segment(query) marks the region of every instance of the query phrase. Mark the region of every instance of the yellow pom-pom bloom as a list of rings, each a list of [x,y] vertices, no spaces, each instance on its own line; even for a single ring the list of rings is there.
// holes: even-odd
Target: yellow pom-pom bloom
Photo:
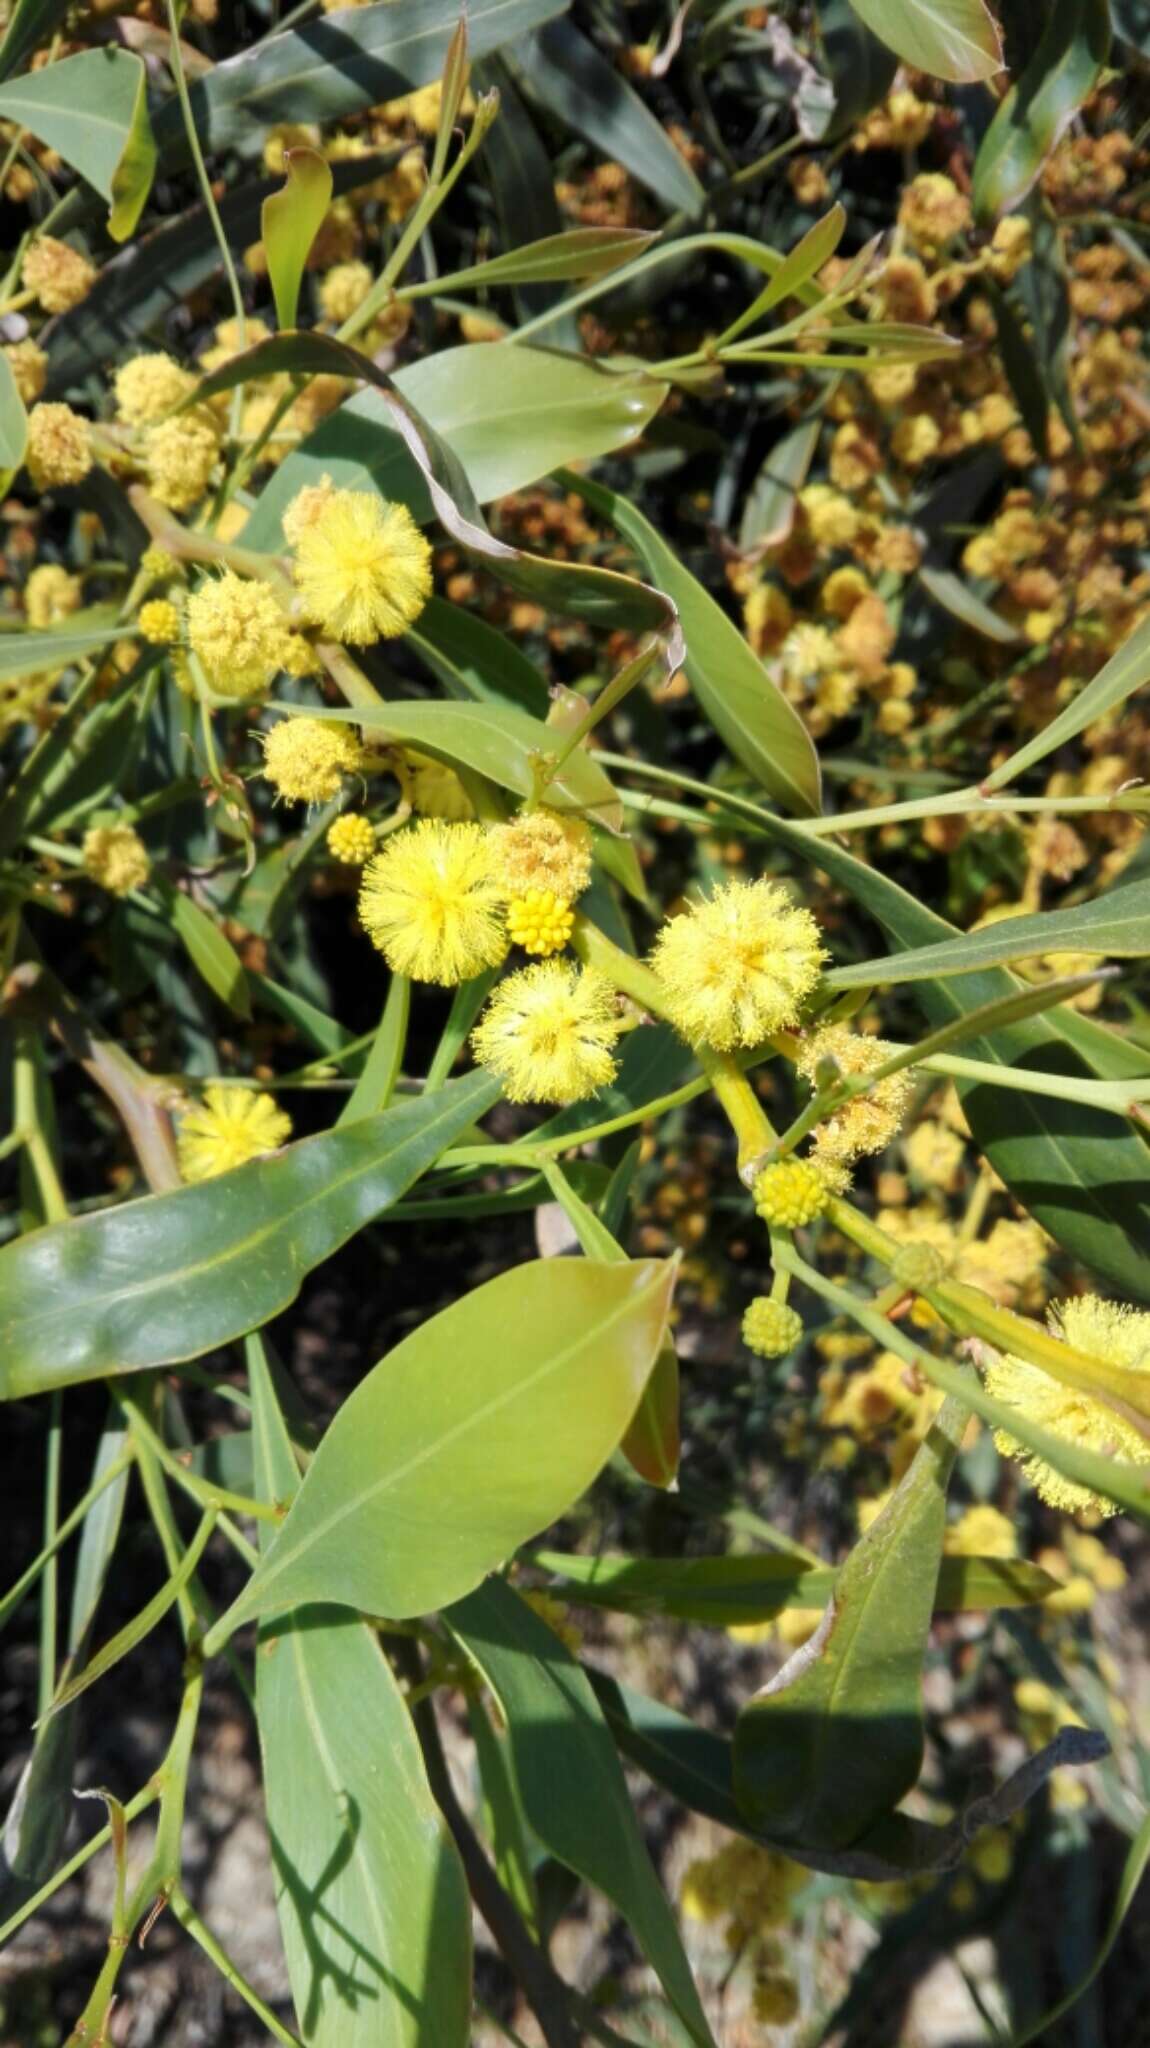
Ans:
[[[150,871],[150,859],[143,841],[132,826],[94,826],[85,833],[81,848],[84,871],[91,879],[114,895],[124,896],[143,885]]]
[[[507,926],[510,939],[529,953],[543,957],[562,951],[570,938],[574,922],[574,914],[570,906],[562,901],[550,890],[531,890],[522,896],[514,898],[508,906]]]
[[[1025,1419],[1082,1448],[1142,1465],[1150,1463],[1150,1441],[1139,1428],[1101,1398],[1065,1385],[1017,1356],[996,1357],[985,1372],[988,1392],[1017,1410]],[[1052,1331],[1076,1349],[1095,1356],[1111,1367],[1144,1373],[1150,1366],[1150,1313],[1088,1295],[1052,1305],[1047,1317]],[[1105,1517],[1117,1512],[1115,1504],[1060,1474],[1007,1430],[995,1431],[995,1444],[1004,1455],[1018,1459],[1040,1498],[1055,1508],[1074,1513],[1089,1509]]]
[[[808,1161],[787,1157],[767,1165],[754,1180],[753,1195],[756,1212],[770,1225],[792,1229],[801,1227],[813,1221],[826,1206],[829,1191],[825,1177]]]
[[[91,428],[89,422],[64,403],[44,403],[34,406],[28,417],[28,433],[25,461],[32,484],[39,490],[77,484],[87,476],[93,464]]]
[[[181,575],[181,564],[167,550],[157,547],[148,547],[141,556],[139,565],[140,573],[147,578],[150,584],[166,583],[174,580]]]
[[[256,696],[268,687],[282,663],[288,623],[269,585],[257,579],[246,580],[227,568],[219,577],[206,580],[187,602],[187,626],[191,646],[201,663],[209,684],[218,695],[242,699]]]
[[[478,824],[424,820],[398,833],[366,867],[359,900],[360,920],[392,970],[421,981],[452,987],[503,961],[508,944],[502,915],[505,901],[494,866],[488,836]]]
[[[373,274],[369,266],[360,259],[337,265],[327,272],[319,284],[318,295],[323,318],[338,325],[348,319],[362,303],[373,283]]]
[[[824,954],[817,923],[809,912],[793,907],[782,888],[767,879],[752,882],[732,881],[664,926],[653,949],[652,964],[662,990],[669,1018],[686,1039],[721,1051],[754,1046],[777,1031],[795,1025],[803,1001],[818,981]]]
[[[98,274],[88,259],[65,242],[42,234],[30,247],[24,257],[21,272],[23,286],[34,293],[46,313],[53,314],[65,313],[84,300]]]
[[[745,1312],[742,1324],[742,1340],[751,1351],[765,1358],[779,1358],[793,1350],[802,1339],[804,1328],[801,1317],[789,1305],[761,1295],[752,1301]]]
[[[158,351],[134,357],[117,371],[114,382],[116,409],[122,421],[134,426],[155,423],[193,393],[197,381],[194,375],[180,366],[166,353]]]
[[[30,337],[20,341],[5,345],[0,350],[7,362],[20,397],[25,406],[30,406],[42,395],[47,379],[48,357]]]
[[[592,872],[593,837],[585,821],[544,807],[520,814],[507,823],[493,828],[491,835],[509,898],[524,896],[533,890],[549,890],[563,903],[574,903],[588,886]]]
[[[943,1548],[948,1555],[977,1556],[1011,1559],[1017,1557],[1017,1535],[1013,1524],[1008,1517],[988,1502],[970,1506],[945,1532]]]
[[[328,498],[321,518],[308,521],[295,541],[295,578],[308,618],[332,638],[358,647],[399,635],[418,616],[432,592],[431,548],[407,509],[368,492],[336,490]]]
[[[817,1128],[811,1155],[813,1164],[826,1171],[829,1179],[845,1185],[845,1169],[859,1157],[882,1151],[898,1131],[915,1087],[910,1069],[903,1069],[875,1084],[872,1090],[847,1102]],[[804,1041],[796,1063],[799,1074],[814,1086],[821,1066],[831,1062],[846,1076],[871,1074],[898,1050],[894,1044],[852,1031],[847,1023],[827,1025]]]
[[[205,1090],[203,1102],[182,1116],[177,1137],[177,1150],[181,1171],[186,1182],[205,1181],[283,1146],[291,1136],[291,1120],[270,1095],[223,1083],[212,1083]]]
[[[333,858],[347,865],[362,866],[370,859],[375,850],[376,841],[374,827],[365,815],[349,812],[336,819],[326,834],[327,847]]]
[[[209,412],[204,408],[165,421],[148,428],[144,449],[150,491],[161,503],[176,511],[187,510],[198,502],[207,488],[217,461],[219,449],[218,427]]]
[[[177,643],[180,638],[181,623],[179,610],[174,603],[166,599],[155,599],[146,603],[141,607],[138,617],[138,624],[144,639],[153,645],[163,646]]]
[[[83,587],[80,579],[57,564],[46,563],[38,566],[31,571],[24,589],[24,606],[29,625],[37,629],[45,629],[63,620],[80,607],[83,597]]]
[[[536,964],[509,976],[495,991],[471,1040],[476,1058],[500,1078],[509,1101],[566,1105],[592,1096],[613,1079],[617,1068],[612,1050],[621,1029],[613,987],[602,974],[562,961],[552,960]]]
[[[362,746],[355,731],[343,723],[304,717],[281,718],[264,738],[264,762],[262,773],[286,802],[325,803],[339,793],[344,775],[355,773],[362,760]]]

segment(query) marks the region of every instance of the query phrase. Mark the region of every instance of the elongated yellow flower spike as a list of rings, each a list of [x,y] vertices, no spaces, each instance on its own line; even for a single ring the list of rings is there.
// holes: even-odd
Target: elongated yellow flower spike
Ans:
[[[360,921],[393,970],[419,980],[452,987],[503,961],[509,946],[504,921],[505,896],[496,872],[488,834],[477,823],[424,819],[395,835],[365,868],[359,901]]]
[[[652,966],[661,986],[669,1018],[688,1041],[724,1051],[757,1045],[777,1031],[796,1025],[803,1001],[817,983],[825,955],[817,923],[809,912],[794,907],[782,888],[765,878],[752,882],[732,881],[666,924],[660,932],[652,956]]]
[[[1132,1420],[1126,1418],[1105,1400],[1066,1385],[1021,1358],[1010,1354],[995,1358],[986,1370],[986,1390],[1018,1411],[1021,1417],[1079,1447],[1142,1465],[1150,1464],[1150,1440]],[[1087,1295],[1051,1305],[1047,1315],[1051,1330],[1077,1350],[1094,1355],[1109,1366],[1143,1373],[1150,1365],[1150,1312]],[[1062,1475],[1007,1430],[995,1431],[995,1444],[1004,1455],[1018,1459],[1040,1498],[1052,1506],[1074,1514],[1088,1509],[1107,1517],[1118,1512],[1114,1503]]]
[[[471,1040],[476,1058],[500,1078],[509,1101],[544,1102],[563,1106],[592,1096],[613,1079],[617,1068],[612,1049],[621,1029],[614,992],[606,977],[593,970],[583,970],[570,961],[546,960],[511,975],[496,989]]]

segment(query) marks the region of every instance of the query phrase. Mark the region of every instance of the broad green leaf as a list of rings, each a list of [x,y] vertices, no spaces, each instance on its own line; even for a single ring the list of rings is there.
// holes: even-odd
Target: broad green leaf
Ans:
[[[527,1821],[556,1858],[604,1893],[626,1919],[693,2040],[705,2048],[715,2048],[672,1914],[660,1888],[635,1819],[617,1753],[586,1676],[552,1630],[503,1582],[493,1579],[451,1609],[445,1619],[498,1698],[506,1723],[513,1768]]]
[[[485,1574],[573,1504],[615,1449],[634,1414],[664,1337],[675,1268],[666,1262],[537,1261],[502,1274],[422,1324],[375,1368],[345,1402],[321,1443],[290,1513],[222,1626],[315,1601],[336,1602],[397,1619],[430,1611],[468,1592]],[[370,1128],[370,1120],[339,1135],[347,1137]]]
[[[1002,70],[1002,48],[997,26],[984,0],[850,0],[863,23],[904,62],[935,77],[956,83],[966,83],[989,78]]]
[[[256,1704],[279,1921],[299,2024],[310,2048],[348,2048],[361,2039],[384,2048],[465,2047],[469,2036],[471,1959],[469,1895],[457,1852],[431,1794],[411,1717],[374,1630],[342,1608],[304,1607],[261,1631],[256,1661]],[[298,1469],[259,1339],[248,1345],[259,1497],[275,1503],[290,1499],[298,1484]]]
[[[108,46],[81,52],[0,86],[0,117],[17,123],[63,156],[110,204],[109,232],[116,241],[126,240],[133,231],[148,196],[157,155],[147,114],[145,65],[137,55]]]
[[[264,128],[283,122],[323,124],[363,112],[441,78],[450,41],[460,18],[459,0],[381,0],[381,4],[348,8],[265,39],[221,64],[191,88],[192,115],[206,155],[233,147],[250,150]],[[559,12],[567,0],[469,0],[467,15],[469,51],[473,59],[521,37]],[[173,96],[156,119],[156,134],[166,166],[183,160],[188,150],[180,111]]]
[[[1004,963],[1056,952],[1082,952],[1121,958],[1150,956],[1150,881],[1135,882],[1108,891],[1087,903],[1063,910],[1008,918],[950,940],[833,970],[825,979],[835,987],[878,986],[966,973]]]
[[[214,918],[188,895],[170,886],[160,886],[160,894],[170,920],[197,971],[222,1003],[240,1017],[251,1019],[251,993],[246,974],[238,955]]]
[[[834,1568],[807,1569],[801,1560],[782,1554],[770,1554],[637,1560],[603,1553],[595,1557],[541,1550],[532,1553],[531,1562],[566,1582],[548,1589],[565,1599],[643,1616],[660,1615],[722,1627],[769,1620],[788,1607],[824,1608],[833,1594],[837,1575]],[[936,1612],[1019,1606],[1037,1603],[1057,1590],[1057,1582],[1039,1566],[1013,1560],[943,1556],[933,1603]]]
[[[60,670],[101,651],[122,635],[110,628],[88,633],[33,631],[0,634],[0,679],[43,673],[53,669]]]
[[[946,1401],[888,1504],[858,1542],[838,1574],[828,1607],[815,1634],[745,1706],[735,1727],[734,1764],[736,1798],[755,1827],[778,1841],[816,1849],[850,1848],[890,1814],[919,1778],[925,1744],[921,1695],[922,1668],[935,1597],[946,1510],[946,1487],[968,1418],[968,1410],[954,1398]]]
[[[404,640],[434,674],[449,696],[459,700],[512,705],[544,722],[551,705],[546,677],[508,636],[472,612],[433,595],[419,615],[417,626],[408,629]]]
[[[801,720],[729,617],[680,561],[656,529],[626,498],[580,476],[565,479],[601,515],[611,520],[638,553],[649,573],[677,606],[686,642],[686,670],[701,706],[730,752],[780,803],[801,816],[819,812],[820,781],[817,755]]]
[[[1150,679],[1150,618],[1143,621],[1097,674],[1060,714],[1040,733],[1026,743],[986,777],[981,786],[987,793],[999,790],[1096,721],[1101,720]]]
[[[488,1075],[479,1071],[447,1083],[431,1100],[411,1099],[342,1129],[299,1141],[276,1154],[205,1182],[46,1227],[0,1250],[1,1399],[15,1398],[76,1382],[189,1360],[266,1322],[294,1299],[305,1275],[393,1202],[496,1101],[499,1091]]]
[[[297,146],[284,151],[285,185],[265,200],[261,212],[261,233],[280,329],[291,329],[296,323],[300,286],[310,249],[330,207],[333,190],[332,170],[319,151]]]
[[[897,59],[862,21],[848,0],[816,0],[816,13],[827,71],[834,91],[834,116],[819,140],[830,143],[853,130],[857,123],[886,97],[896,74]]]
[[[704,208],[704,190],[665,130],[621,74],[568,19],[552,21],[527,38],[510,46],[507,53],[535,96],[609,160],[620,163],[663,204],[693,218]]]
[[[0,353],[0,491],[6,494],[13,478],[23,464],[27,441],[27,416],[7,354]]]
[[[936,603],[964,625],[990,639],[1005,645],[1017,644],[1022,638],[1020,630],[996,612],[955,572],[928,564],[923,565],[918,572],[919,581]]]
[[[1049,0],[1038,42],[1023,73],[1009,88],[978,148],[973,171],[972,195],[976,217],[985,223],[1017,208],[1039,178],[1044,162],[1097,82],[1109,52],[1110,24],[1107,0]]]
[[[444,349],[398,371],[392,382],[460,461],[478,502],[485,503],[528,485],[567,461],[583,461],[628,445],[642,433],[663,402],[668,387],[637,369],[614,371],[583,358],[506,342]],[[386,404],[376,392],[366,390],[332,413],[281,465],[261,495],[245,533],[245,545],[267,547],[281,544],[280,515],[299,489],[326,473],[341,488],[376,487],[383,496],[401,500],[423,519],[433,510],[420,469],[397,431]]]

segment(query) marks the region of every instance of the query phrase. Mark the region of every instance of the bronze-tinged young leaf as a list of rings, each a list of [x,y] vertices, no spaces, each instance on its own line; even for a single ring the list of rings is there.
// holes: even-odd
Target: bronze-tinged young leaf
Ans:
[[[955,83],[967,83],[989,78],[1002,70],[1001,38],[993,16],[983,0],[850,0],[858,16],[874,34],[908,64],[931,75]]]
[[[484,1575],[569,1508],[596,1476],[630,1424],[663,1341],[676,1269],[669,1262],[643,1261],[622,1265],[557,1260],[529,1263],[490,1281],[426,1322],[378,1364],[344,1404],[319,1447],[289,1515],[220,1628],[220,1641],[243,1620],[315,1601],[335,1602],[398,1620],[430,1611],[467,1593]]]
[[[16,1398],[81,1381],[185,1361],[260,1326],[294,1299],[305,1275],[393,1202],[498,1098],[499,1087],[482,1071],[446,1083],[433,1097],[407,1101],[341,1129],[310,1138],[214,1179],[42,1229],[0,1250],[0,1399]]]
[[[734,1750],[735,1796],[753,1826],[783,1844],[836,1851],[856,1845],[891,1814],[918,1779],[924,1747],[921,1693],[922,1665],[933,1608],[945,1522],[946,1486],[970,1412],[952,1397],[945,1402],[892,1498],[852,1551],[837,1576],[833,1594],[816,1633],[749,1702],[738,1718]]]
[[[261,212],[261,233],[280,329],[292,328],[296,322],[300,286],[309,253],[331,203],[333,187],[332,169],[319,151],[299,146],[284,151],[285,185],[264,201]]]
[[[1051,0],[1041,18],[1041,32],[1028,65],[1000,102],[975,158],[972,193],[976,217],[985,222],[1016,209],[1036,183],[1045,161],[1096,84],[1107,59],[1110,42],[1109,0]]]
[[[498,1698],[505,1720],[513,1770],[528,1824],[558,1859],[604,1893],[628,1922],[692,2040],[702,2048],[715,2048],[671,1910],[659,1886],[634,1815],[616,1750],[588,1679],[557,1636],[508,1585],[493,1578],[444,1617]]]

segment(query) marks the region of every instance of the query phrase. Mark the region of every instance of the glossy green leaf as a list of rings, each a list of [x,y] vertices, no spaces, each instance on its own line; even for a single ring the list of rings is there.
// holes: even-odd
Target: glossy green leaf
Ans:
[[[1052,952],[1082,952],[1121,958],[1150,956],[1150,881],[1135,881],[1108,891],[1089,902],[1068,909],[1009,918],[950,940],[833,970],[826,979],[834,987],[879,986],[964,973]]]
[[[220,65],[191,88],[192,115],[205,152],[212,155],[230,147],[249,148],[264,128],[280,123],[326,123],[360,113],[440,78],[460,13],[459,0],[380,0],[380,4],[349,8],[266,38]],[[469,50],[473,59],[522,36],[560,11],[566,0],[469,0],[467,12]],[[180,110],[173,97],[157,117],[156,134],[166,166],[184,160],[187,146]]]
[[[261,210],[261,233],[280,329],[289,329],[295,325],[301,283],[310,250],[327,214],[333,191],[332,170],[320,152],[306,147],[294,147],[284,151],[285,185],[265,200]]]
[[[782,804],[800,816],[819,812],[820,782],[817,754],[801,720],[730,618],[682,564],[654,526],[627,499],[578,475],[566,479],[599,514],[611,520],[635,549],[650,574],[677,606],[687,646],[685,667],[701,707],[734,757]]]
[[[27,416],[7,354],[0,353],[0,491],[6,494],[13,478],[23,464],[27,441]]]
[[[15,1398],[61,1385],[188,1360],[265,1323],[294,1299],[305,1275],[393,1202],[498,1098],[499,1089],[485,1072],[477,1072],[447,1083],[433,1098],[408,1100],[348,1127],[308,1138],[215,1179],[52,1225],[0,1250],[0,1398]]]
[[[611,371],[584,358],[506,343],[444,349],[398,371],[392,382],[460,461],[477,500],[483,504],[532,483],[566,461],[588,459],[628,445],[641,434],[662,403],[668,387],[640,370]],[[300,488],[327,473],[339,487],[375,487],[386,497],[403,500],[420,518],[430,517],[433,508],[420,469],[395,427],[389,409],[376,392],[366,390],[333,413],[282,463],[261,495],[245,534],[245,544],[261,547],[281,545],[281,513]]]
[[[1015,645],[1023,638],[1021,632],[976,594],[967,582],[953,571],[925,564],[918,571],[919,581],[935,603],[964,625],[999,644]]]
[[[989,793],[1004,787],[1038,761],[1044,758],[1092,724],[1106,716],[1150,679],[1150,619],[1144,620],[1096,675],[1049,725],[988,774],[981,786]]]
[[[592,1557],[539,1549],[530,1561],[565,1582],[550,1588],[561,1598],[648,1617],[658,1615],[724,1627],[769,1620],[788,1607],[823,1609],[833,1594],[837,1574],[834,1568],[807,1569],[801,1560],[782,1554],[638,1559],[602,1554]],[[956,1556],[942,1557],[934,1599],[936,1613],[1035,1604],[1058,1590],[1056,1581],[1039,1566],[1013,1560]]]
[[[137,55],[106,46],[81,52],[0,86],[0,117],[16,122],[59,153],[111,204],[109,231],[115,240],[125,241],[135,228],[150,189],[157,154],[147,114],[145,65]]]
[[[570,21],[553,20],[507,50],[535,96],[609,160],[619,163],[666,207],[680,210],[690,219],[702,211],[705,192],[664,128],[623,76]]]
[[[973,171],[972,196],[976,217],[985,223],[1017,208],[1039,178],[1044,162],[1099,79],[1109,51],[1110,24],[1107,0],[1049,0],[1037,45],[1023,73],[1009,88],[978,148]]]
[[[537,1261],[502,1274],[422,1324],[375,1368],[344,1403],[318,1449],[290,1513],[225,1621],[227,1625],[314,1601],[333,1601],[397,1619],[427,1612],[470,1591],[488,1571],[571,1506],[601,1469],[632,1419],[664,1337],[675,1268],[665,1262]],[[360,1123],[342,1137],[370,1128]]]
[[[715,2048],[671,1911],[657,1881],[634,1816],[616,1751],[586,1676],[552,1630],[504,1583],[494,1578],[447,1613],[448,1625],[478,1666],[502,1707],[515,1776],[527,1821],[556,1858],[604,1893],[626,1919],[693,2040],[705,2048]]]
[[[1081,454],[1082,443],[1071,376],[1075,339],[1065,232],[1057,216],[1036,190],[1022,209],[1031,227],[1031,257],[1015,278],[1012,290],[1028,322],[1047,390]]]
[[[245,1020],[251,1018],[251,993],[246,974],[238,955],[214,918],[187,894],[168,886],[160,886],[161,898],[173,926],[197,971],[223,1004]]]
[[[256,1659],[256,1703],[278,1915],[299,2026],[310,2048],[348,2048],[361,2039],[386,2048],[467,2047],[470,2016],[470,1901],[457,1852],[431,1794],[411,1717],[374,1630],[342,1608],[306,1607],[261,1631]],[[259,1339],[248,1345],[259,1497],[278,1503],[290,1498],[298,1485],[298,1469]]]
[[[511,638],[472,612],[433,595],[419,615],[417,626],[408,629],[404,640],[432,672],[449,695],[459,701],[473,701],[517,706],[543,722],[551,705],[547,679]]]
[[[935,77],[956,83],[966,83],[989,78],[1002,70],[1002,47],[997,26],[984,0],[850,0],[863,23],[904,62]]]
[[[749,1702],[739,1716],[733,1745],[736,1799],[755,1827],[778,1841],[818,1849],[851,1847],[890,1813],[917,1781],[925,1745],[921,1695],[922,1667],[933,1610],[946,1512],[946,1488],[969,1413],[956,1399],[948,1399],[884,1510],[861,1537],[838,1574],[830,1601],[816,1633]]]
[[[88,633],[36,631],[0,634],[0,679],[43,673],[53,669],[60,670],[101,651],[120,635],[110,628]]]

